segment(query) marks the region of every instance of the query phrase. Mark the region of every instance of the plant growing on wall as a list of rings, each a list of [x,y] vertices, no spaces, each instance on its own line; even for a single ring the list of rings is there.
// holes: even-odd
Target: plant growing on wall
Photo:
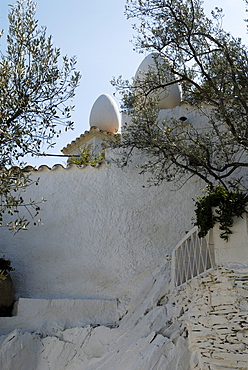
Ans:
[[[0,280],[5,280],[7,278],[8,274],[10,271],[14,271],[14,270],[11,266],[11,262],[3,257],[1,257],[0,260]]]
[[[231,230],[234,221],[234,217],[241,217],[246,212],[246,208],[248,203],[248,194],[242,191],[236,186],[233,190],[228,190],[221,185],[217,185],[216,187],[208,187],[205,195],[197,198],[196,203],[196,208],[195,212],[196,214],[195,225],[199,226],[199,237],[204,237],[210,229],[214,227],[217,222],[220,224],[219,228],[221,231],[220,237],[227,241],[229,236],[232,232]]]
[[[52,38],[46,36],[46,27],[38,27],[38,22],[35,18],[35,3],[31,0],[18,0],[15,5],[10,5],[9,17],[9,29],[6,36],[6,50],[2,50],[0,57],[0,184],[1,201],[0,206],[0,224],[2,225],[3,213],[8,212],[12,213],[13,207],[17,218],[8,225],[16,231],[27,226],[28,222],[25,216],[21,216],[19,212],[24,205],[23,199],[20,195],[25,187],[30,183],[28,174],[23,168],[22,158],[26,155],[39,155],[44,144],[53,145],[54,139],[60,135],[62,128],[67,129],[72,128],[71,113],[74,107],[71,102],[81,75],[75,70],[76,58],[61,57],[60,49],[53,47]],[[27,204],[28,213],[33,211],[34,202],[31,207]],[[0,46],[4,48],[4,42]],[[34,212],[38,212],[38,206]]]
[[[150,172],[150,183],[157,185],[164,181],[184,181],[196,175],[212,189],[224,189],[230,200],[236,192],[238,199],[240,195],[233,186],[239,179],[240,189],[247,193],[248,115],[248,53],[247,48],[240,39],[234,37],[222,28],[223,11],[217,7],[208,18],[204,13],[202,0],[148,0],[126,0],[126,16],[135,21],[134,30],[138,33],[133,42],[139,52],[153,52],[155,68],[150,68],[135,79],[134,84],[117,78],[112,82],[122,94],[122,107],[132,118],[123,135],[121,144],[123,157],[121,163],[126,164],[132,152],[140,152],[145,159],[140,167],[140,172]],[[165,90],[175,83],[182,85],[183,98],[207,118],[208,124],[200,122],[196,125],[185,119],[164,119],[158,123],[159,104],[161,89]],[[227,205],[233,207],[234,202]]]
[[[72,156],[70,159],[71,162],[79,166],[81,166],[85,164],[90,164],[94,167],[97,166],[98,163],[104,160],[105,160],[105,151],[100,152],[97,154],[92,154],[90,148],[83,148],[80,150],[80,154],[77,156]]]

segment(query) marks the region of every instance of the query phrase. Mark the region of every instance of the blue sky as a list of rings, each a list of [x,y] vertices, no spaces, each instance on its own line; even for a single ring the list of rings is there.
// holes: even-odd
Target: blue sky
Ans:
[[[74,101],[76,107],[73,116],[75,123],[74,131],[63,133],[55,148],[48,151],[59,154],[61,148],[89,128],[89,116],[91,108],[96,99],[103,93],[113,95],[114,89],[109,82],[113,76],[117,77],[121,75],[126,79],[131,79],[144,56],[133,51],[131,40],[134,33],[131,26],[133,21],[127,21],[124,15],[125,0],[96,0],[92,1],[86,0],[39,0],[37,6],[36,16],[40,25],[47,26],[47,34],[52,35],[54,45],[61,48],[61,53],[70,56],[76,55],[78,62],[77,67],[83,76]],[[206,0],[206,11],[208,12],[216,6],[222,7],[226,15],[224,23],[226,29],[230,30],[235,36],[242,36],[245,43],[247,38],[245,23],[241,21],[246,17],[244,4],[243,0]],[[0,29],[7,29],[7,22],[8,4],[13,2],[9,0],[1,0],[0,7]],[[32,165],[63,163],[63,159],[55,158],[40,158],[27,160]]]

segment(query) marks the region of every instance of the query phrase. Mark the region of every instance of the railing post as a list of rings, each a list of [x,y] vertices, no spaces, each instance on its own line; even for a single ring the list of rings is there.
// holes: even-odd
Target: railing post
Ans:
[[[176,270],[175,251],[174,249],[172,253],[171,266],[171,281],[170,283],[171,289],[172,291],[175,286]]]

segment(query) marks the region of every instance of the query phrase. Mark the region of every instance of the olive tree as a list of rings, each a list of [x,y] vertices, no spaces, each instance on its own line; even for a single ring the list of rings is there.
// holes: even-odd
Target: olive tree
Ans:
[[[125,164],[134,149],[146,155],[147,159],[141,167],[141,171],[150,171],[152,183],[157,184],[164,180],[170,181],[198,176],[206,183],[211,191],[217,186],[223,188],[227,197],[234,192],[240,194],[246,199],[247,184],[248,116],[248,50],[239,38],[234,37],[223,29],[222,24],[223,13],[221,9],[215,8],[210,17],[205,16],[202,0],[126,0],[126,15],[135,22],[133,27],[137,33],[134,41],[136,49],[140,52],[146,51],[153,52],[156,68],[151,68],[131,83],[117,79],[112,82],[123,95],[123,109],[131,115],[131,123],[124,131],[121,145],[123,149]],[[188,120],[171,119],[158,120],[158,103],[161,89],[167,89],[175,83],[181,84],[183,94],[183,100],[200,110],[207,117],[208,125],[193,124]]]
[[[8,225],[15,229],[26,228],[28,221],[21,216],[20,210],[23,206],[32,216],[40,209],[36,202],[25,203],[21,195],[22,191],[32,183],[23,165],[23,157],[28,154],[34,156],[41,154],[43,144],[53,145],[54,139],[60,135],[62,128],[66,129],[74,127],[71,118],[71,112],[74,107],[70,104],[81,75],[75,70],[76,58],[61,57],[60,49],[53,47],[52,37],[46,37],[46,27],[39,27],[38,22],[35,18],[35,3],[31,0],[18,0],[15,5],[11,5],[8,17],[9,23],[9,29],[6,35],[6,43],[1,43],[2,49],[0,55],[0,181],[0,223],[2,224],[3,213],[7,211],[18,216]]]

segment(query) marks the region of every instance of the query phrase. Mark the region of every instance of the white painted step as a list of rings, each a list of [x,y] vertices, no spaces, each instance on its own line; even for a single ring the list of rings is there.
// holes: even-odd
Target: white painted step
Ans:
[[[109,326],[114,325],[119,319],[121,315],[121,310],[118,309],[118,299],[39,299],[21,298],[16,303],[13,312],[16,316],[8,317],[0,317],[0,335],[7,334],[16,329],[23,331],[36,332],[42,332],[48,329],[52,332],[69,328],[91,325],[104,325]]]

